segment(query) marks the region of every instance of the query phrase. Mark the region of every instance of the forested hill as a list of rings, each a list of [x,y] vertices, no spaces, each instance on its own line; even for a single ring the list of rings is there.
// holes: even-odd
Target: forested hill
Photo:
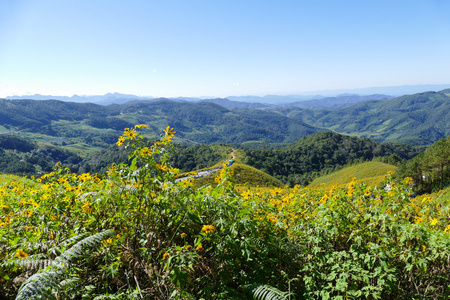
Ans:
[[[360,138],[342,135],[330,132],[319,132],[303,138],[300,140],[285,147],[273,150],[245,150],[245,163],[271,175],[287,184],[292,185],[298,184],[306,185],[319,175],[339,169],[346,164],[365,161],[369,161],[375,159],[393,164],[399,163],[403,159],[410,159],[424,150],[406,144],[384,143],[380,144],[367,138]]]
[[[58,136],[66,144],[79,144],[83,143],[100,147],[107,147],[115,142],[125,127],[131,127],[135,124],[148,124],[149,128],[144,132],[148,137],[156,138],[165,127],[170,126],[176,129],[178,141],[190,143],[213,143],[220,142],[238,144],[250,141],[254,141],[270,143],[288,143],[320,130],[297,119],[293,119],[276,112],[254,109],[231,110],[219,105],[208,102],[195,103],[185,102],[176,102],[162,99],[157,101],[135,101],[120,105],[114,105],[104,106],[86,103],[74,103],[51,100],[44,101],[24,100],[0,100],[0,124],[3,128],[2,132],[15,131],[19,130],[23,133],[31,133],[45,135],[45,139],[39,135],[31,136],[39,141]]]
[[[0,100],[0,133],[15,132],[20,131],[21,136],[38,142],[59,144],[73,148],[87,150],[91,147],[106,148],[113,144],[126,127],[131,127],[137,124],[146,124],[150,127],[144,131],[145,137],[158,138],[163,129],[170,125],[177,133],[177,142],[191,144],[227,143],[252,148],[273,147],[294,142],[303,137],[319,131],[331,131],[361,137],[367,137],[379,142],[400,142],[415,145],[430,145],[442,138],[450,135],[450,124],[448,120],[450,113],[450,89],[438,92],[429,92],[382,100],[368,100],[345,108],[329,110],[321,109],[308,109],[296,107],[264,107],[264,105],[240,105],[236,102],[220,99],[195,103],[181,100],[174,101],[165,99],[142,100],[105,106],[89,103],[75,103],[52,100]]]
[[[347,108],[331,111],[313,111],[301,110],[293,108],[280,110],[285,114],[293,118],[299,118],[311,125],[326,128],[337,132],[365,137],[382,142],[401,142],[416,145],[430,145],[440,139],[450,135],[450,89],[437,92],[429,92],[403,96],[392,99],[362,102]]]

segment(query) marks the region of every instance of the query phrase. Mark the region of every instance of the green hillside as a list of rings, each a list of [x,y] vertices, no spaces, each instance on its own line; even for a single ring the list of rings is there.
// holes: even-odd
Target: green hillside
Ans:
[[[298,119],[292,119],[276,112],[256,109],[247,109],[231,110],[210,102],[197,103],[168,101],[163,99],[155,101],[136,101],[118,105],[104,106],[86,103],[74,103],[51,100],[42,101],[28,100],[0,100],[0,133],[16,132],[26,138],[45,144],[56,144],[66,147],[88,151],[89,147],[94,148],[105,148],[113,144],[122,133],[124,128],[131,127],[135,124],[146,124],[150,126],[142,133],[147,137],[154,139],[159,137],[159,133],[168,126],[175,128],[178,142],[190,144],[203,144],[218,143],[239,144],[251,141],[263,141],[267,143],[290,143],[306,135],[320,131]]]
[[[450,97],[447,89],[440,92],[428,92],[403,96],[387,100],[371,101],[362,102],[347,108],[331,111],[311,111],[294,108],[279,110],[286,115],[293,118],[301,119],[311,125],[342,133],[366,137],[382,142],[401,142],[416,145],[429,145],[441,138],[450,135],[450,124],[448,120],[450,113]]]
[[[450,136],[439,140],[430,147],[423,153],[407,161],[400,165],[395,175],[398,178],[412,177],[414,181],[414,190],[419,193],[427,193],[442,189],[450,184]]]
[[[240,186],[246,185],[247,186],[258,187],[256,186],[265,187],[283,187],[284,185],[281,181],[257,169],[247,165],[238,163],[234,163],[231,168],[233,172],[233,181],[235,185]],[[197,188],[206,185],[216,185],[215,178],[220,174],[217,172],[205,177],[196,179],[193,182],[193,186]]]
[[[386,100],[371,100],[358,103],[349,107],[330,110],[280,106],[276,107],[240,108],[230,109],[208,101],[199,102],[173,101],[165,99],[143,100],[105,106],[88,103],[75,103],[52,100],[8,100],[0,99],[0,134],[10,133],[14,132],[25,138],[33,140],[41,144],[62,146],[83,156],[94,149],[103,149],[113,144],[124,128],[139,124],[150,125],[143,133],[147,138],[156,139],[161,131],[168,126],[175,128],[177,135],[177,142],[187,144],[200,144],[223,143],[237,145],[244,145],[250,148],[270,148],[286,145],[313,133],[326,130],[362,137],[367,137],[380,142],[402,142],[414,145],[430,145],[440,138],[450,135],[450,125],[447,120],[450,110],[450,97],[447,89],[440,92],[429,92],[403,96]]]
[[[380,144],[367,138],[360,138],[329,132],[320,132],[305,137],[296,142],[285,147],[273,150],[261,150],[249,149],[245,150],[245,155],[244,162],[274,177],[291,186],[298,184],[305,186],[309,184],[313,179],[321,175],[337,170],[350,163],[369,161],[376,159],[393,162],[411,158],[422,152],[422,150],[405,144],[384,143]]]
[[[381,187],[387,173],[389,172],[393,173],[398,167],[391,165],[379,162],[366,162],[364,163],[346,167],[341,170],[314,179],[308,187],[313,188],[322,188],[328,190],[333,187],[346,185],[355,178],[355,182],[362,182],[367,184],[372,187]]]

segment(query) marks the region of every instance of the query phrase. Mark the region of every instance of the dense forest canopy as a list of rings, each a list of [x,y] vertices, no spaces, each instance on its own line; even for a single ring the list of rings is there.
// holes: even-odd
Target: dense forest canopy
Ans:
[[[397,170],[396,175],[399,178],[410,177],[414,179],[415,191],[422,193],[436,191],[442,189],[450,184],[450,135],[446,139],[443,138],[435,143],[423,153],[403,163]]]

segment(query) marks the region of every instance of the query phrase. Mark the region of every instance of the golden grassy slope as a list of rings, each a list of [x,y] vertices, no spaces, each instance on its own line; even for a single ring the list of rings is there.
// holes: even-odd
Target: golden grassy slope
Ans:
[[[250,166],[243,164],[238,163],[234,163],[231,168],[233,171],[233,178],[236,185],[247,185],[255,187],[257,186],[266,187],[283,187],[283,183],[275,178],[269,175]],[[196,179],[193,181],[194,187],[199,187],[208,184],[215,185],[214,178],[220,174],[217,172],[208,176],[201,178]]]
[[[318,188],[322,187],[329,190],[333,186],[341,186],[347,184],[352,181],[355,177],[357,182],[364,182],[373,187],[382,185],[385,176],[389,171],[394,172],[396,168],[395,166],[379,162],[368,162],[352,166],[346,167],[343,169],[321,177],[315,179],[309,186],[313,188]]]

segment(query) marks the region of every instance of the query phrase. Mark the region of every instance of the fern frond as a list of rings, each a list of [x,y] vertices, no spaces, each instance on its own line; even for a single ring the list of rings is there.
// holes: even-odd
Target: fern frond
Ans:
[[[72,237],[62,242],[58,247],[61,248],[65,247],[73,243],[79,242],[80,241],[85,238],[85,237],[89,235],[88,231],[83,233],[79,234]]]
[[[78,257],[82,252],[83,247],[87,246],[94,247],[100,244],[102,240],[106,239],[112,236],[115,233],[111,230],[108,230],[101,232],[85,238],[78,242],[55,259],[55,265],[65,264]]]
[[[19,290],[16,300],[27,299],[32,299],[38,297],[39,295],[43,295],[50,299],[56,299],[51,293],[52,290],[59,290],[69,282],[66,281],[58,282],[67,275],[66,267],[71,261],[79,256],[85,246],[95,247],[101,243],[101,241],[110,237],[115,233],[111,230],[107,230],[102,232],[86,237],[79,241],[69,249],[65,251],[52,262],[51,266],[42,272],[37,273],[33,275],[24,282]]]
[[[52,289],[58,288],[58,279],[64,276],[64,271],[61,270],[57,271],[46,271],[34,274],[24,282],[19,291],[16,297],[16,300],[25,300],[34,299],[43,296],[49,299],[56,299],[51,292]]]
[[[59,283],[59,290],[63,289],[67,290],[71,288],[75,287],[79,284],[81,283],[81,279],[78,277],[70,277],[70,278],[63,280],[60,282]]]
[[[88,192],[86,193],[85,193],[81,195],[80,194],[79,200],[83,201],[88,197],[92,195],[94,196],[99,194],[96,192]]]
[[[29,255],[28,257],[20,259],[14,259],[6,261],[0,264],[1,267],[9,268],[15,266],[30,270],[37,269],[41,269],[46,267],[52,264],[52,260],[50,259],[41,259],[45,256],[42,254],[36,254],[32,255]]]
[[[256,285],[251,285],[246,288],[249,288],[253,297],[253,299],[258,300],[285,300],[289,299],[290,292],[283,292],[276,288],[272,286],[268,285],[258,285],[254,284]]]

